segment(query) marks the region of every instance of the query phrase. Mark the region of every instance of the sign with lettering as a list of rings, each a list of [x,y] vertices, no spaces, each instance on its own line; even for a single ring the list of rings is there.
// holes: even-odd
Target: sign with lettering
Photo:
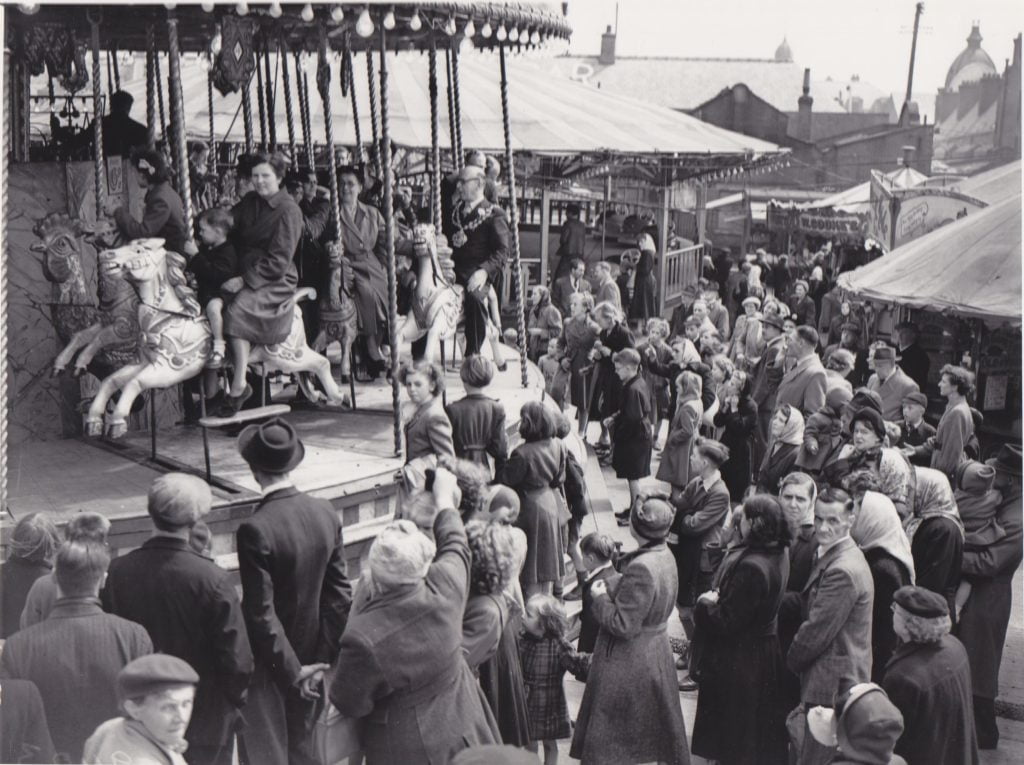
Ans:
[[[985,207],[984,202],[952,190],[940,188],[913,188],[894,191],[895,221],[893,227],[893,247],[898,247],[947,224]]]

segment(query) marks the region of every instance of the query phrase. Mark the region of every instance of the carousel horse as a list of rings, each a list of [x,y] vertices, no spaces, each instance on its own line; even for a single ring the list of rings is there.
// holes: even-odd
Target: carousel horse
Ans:
[[[453,268],[451,262],[451,251],[442,235],[439,242],[432,224],[418,223],[413,230],[413,258],[417,276],[417,282],[411,303],[411,309],[399,329],[398,336],[399,343],[415,341],[427,336],[424,360],[433,363],[435,351],[440,341],[456,338],[463,307],[463,286],[455,284]],[[497,336],[498,330],[488,316],[487,325],[487,338]]]
[[[163,238],[137,240],[128,245],[100,252],[100,268],[129,282],[138,293],[139,363],[125,367],[104,379],[89,409],[85,423],[86,434],[94,436],[103,432],[110,438],[121,437],[127,430],[126,418],[133,401],[144,389],[169,387],[193,377],[204,368],[212,347],[211,330],[184,273],[185,257],[166,251]],[[309,400],[315,402],[324,398],[314,389],[308,375],[315,375],[322,385],[329,403],[344,404],[348,401],[332,378],[328,360],[308,347],[298,301],[316,295],[314,290],[306,288],[296,292],[292,302],[293,318],[290,332],[284,343],[253,346],[249,358],[250,364],[263,364],[265,372],[279,371],[297,376],[301,387]],[[103,427],[102,418],[108,399],[119,389],[122,395]]]
[[[98,304],[94,301],[86,282],[82,261],[82,239],[98,248],[116,245],[117,229],[113,222],[102,220],[96,223],[85,223],[60,213],[51,213],[36,223],[32,231],[43,240],[32,244],[30,249],[43,255],[42,264],[44,276],[52,285],[51,317],[58,336],[64,347],[53,363],[51,374],[57,376],[73,363],[75,378],[87,371],[102,379],[124,366],[135,361],[138,341],[138,297],[134,289],[124,280],[98,269],[97,280]]]
[[[313,351],[321,354],[325,353],[328,346],[335,341],[339,342],[341,347],[341,380],[347,383],[351,372],[351,349],[358,332],[356,307],[352,297],[354,275],[336,242],[332,242],[327,245],[327,253],[329,269],[326,289],[320,300],[320,330],[312,345]]]

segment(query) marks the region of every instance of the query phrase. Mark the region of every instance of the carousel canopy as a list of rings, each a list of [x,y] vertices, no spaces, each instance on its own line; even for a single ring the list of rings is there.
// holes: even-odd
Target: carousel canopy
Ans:
[[[895,249],[889,254],[839,277],[839,287],[865,298],[941,312],[949,312],[990,321],[1009,321],[1017,325],[1021,324],[1021,268],[1021,192],[1019,184],[1015,194]]]
[[[850,188],[827,197],[802,205],[803,209],[813,209],[830,208],[849,213],[867,213],[870,205],[870,181]],[[927,180],[927,176],[906,165],[884,175],[885,179],[889,182],[891,188],[912,188]]]

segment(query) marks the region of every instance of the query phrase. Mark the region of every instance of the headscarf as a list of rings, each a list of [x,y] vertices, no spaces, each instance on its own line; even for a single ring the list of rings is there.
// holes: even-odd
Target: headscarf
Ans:
[[[692,341],[687,338],[683,338],[677,342],[682,343],[683,347],[681,354],[681,362],[684,367],[696,363],[701,363],[701,359],[700,355]]]
[[[905,531],[910,542],[923,521],[929,517],[944,516],[955,522],[963,537],[964,528],[957,509],[953,493],[948,478],[943,472],[931,468],[915,467],[916,477],[916,492],[913,505],[913,513],[905,522]]]
[[[872,491],[866,491],[851,529],[851,535],[862,551],[880,548],[903,564],[910,577],[910,582],[914,583],[915,575],[914,564],[910,544],[901,524],[899,516],[893,503],[885,495]]]
[[[804,420],[801,412],[793,406],[789,406],[789,414],[781,433],[776,437],[772,439],[770,451],[774,451],[776,446],[784,444],[799,446],[803,445]]]

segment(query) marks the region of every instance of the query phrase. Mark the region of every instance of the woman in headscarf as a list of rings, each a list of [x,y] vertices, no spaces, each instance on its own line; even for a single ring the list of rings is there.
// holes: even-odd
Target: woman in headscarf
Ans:
[[[468,595],[472,558],[458,510],[459,500],[456,478],[442,467],[435,473],[430,510],[414,521],[400,520],[388,524],[373,541],[360,588],[366,593],[352,609],[343,635],[329,694],[331,702],[346,717],[363,720],[362,742],[368,765],[387,765],[398,762],[447,762],[463,748],[500,742],[497,726],[481,689],[466,662],[463,647],[462,621]],[[416,523],[433,529],[434,541],[421,532]]]
[[[730,497],[741,498],[751,482],[751,448],[753,436],[757,421],[757,406],[750,394],[751,389],[749,377],[745,372],[737,370],[733,375],[721,400],[720,408],[714,419],[714,425],[721,430],[720,440],[730,451],[730,460],[722,466],[722,477],[729,489]]]
[[[531,304],[528,315],[528,348],[530,361],[536,362],[542,354],[546,352],[549,339],[560,337],[563,321],[558,308],[553,305],[548,288],[541,286],[534,286],[531,293]]]
[[[513,527],[476,519],[465,526],[471,554],[470,595],[463,618],[463,647],[468,665],[478,676],[481,688],[497,721],[502,740],[506,744],[522,747],[530,742],[526,695],[519,655],[518,640],[521,608],[509,594],[508,586],[518,576],[520,563]]]
[[[949,481],[944,472],[931,468],[915,467],[916,489],[912,515],[904,521],[904,529],[911,545],[917,584],[945,597],[949,604],[951,617],[956,624],[955,596],[960,580],[963,555],[964,531]]]
[[[31,513],[22,517],[15,526],[8,543],[7,560],[0,567],[0,637],[5,638],[18,631],[21,616],[29,591],[36,580],[50,573],[60,540],[59,532],[51,519],[42,513]]]
[[[359,201],[363,186],[363,176],[357,167],[346,166],[337,169],[341,220],[340,235],[345,257],[354,274],[353,296],[355,301],[360,332],[364,336],[372,372],[383,368],[384,359],[380,350],[380,338],[387,337],[387,276],[385,268],[386,248],[386,233],[384,220],[378,209]]]
[[[861,469],[847,476],[846,485],[856,505],[855,519],[851,531],[851,536],[863,553],[871,571],[874,587],[872,622],[872,682],[880,682],[884,676],[886,664],[898,644],[890,612],[893,596],[899,588],[914,583],[914,562],[909,541],[903,529],[897,512],[891,501],[879,491],[877,477],[869,470]]]
[[[657,762],[672,765],[687,765],[690,761],[672,654],[666,630],[677,597],[676,564],[665,543],[675,513],[673,507],[663,499],[639,499],[630,512],[630,532],[640,547],[620,562],[622,578],[613,593],[602,579],[592,586],[593,608],[599,631],[569,755],[588,765],[620,765],[624,763]]]
[[[780,480],[792,470],[803,441],[804,420],[800,411],[795,407],[785,404],[777,409],[770,423],[769,440],[764,459],[759,469],[757,479],[757,492],[777,495]]]
[[[713,589],[700,595],[695,611],[696,637],[705,647],[695,668],[700,685],[693,735],[692,753],[725,765],[785,762],[787,748],[786,709],[781,696],[783,660],[777,635],[777,619],[789,571],[787,549],[792,536],[779,502],[773,497],[758,494],[744,502],[739,522],[740,543],[733,547],[716,574]]]
[[[677,406],[670,428],[657,473],[656,478],[672,485],[674,491],[681,492],[690,481],[690,460],[694,443],[699,435],[699,426],[703,410],[701,402],[702,383],[699,375],[690,371],[684,371],[674,380],[677,391]]]

